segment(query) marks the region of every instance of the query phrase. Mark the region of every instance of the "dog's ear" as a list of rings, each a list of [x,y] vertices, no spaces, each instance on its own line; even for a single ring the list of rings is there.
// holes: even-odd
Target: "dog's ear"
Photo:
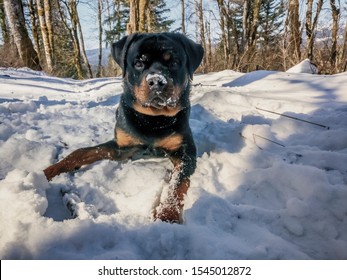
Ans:
[[[123,37],[122,39],[112,44],[111,51],[112,56],[113,58],[121,68],[123,72],[123,76],[124,76],[126,71],[126,56],[129,48],[131,44],[139,34],[135,33],[128,36]]]
[[[176,34],[180,36],[180,40],[184,47],[185,51],[187,55],[188,63],[188,69],[190,77],[191,79],[193,76],[194,71],[198,68],[203,58],[204,54],[204,50],[201,44],[198,44],[193,41],[185,36],[181,34]]]

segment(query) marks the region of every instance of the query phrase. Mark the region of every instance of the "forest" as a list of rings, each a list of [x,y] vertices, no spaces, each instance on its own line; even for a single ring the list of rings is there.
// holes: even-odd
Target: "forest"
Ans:
[[[191,0],[18,0],[0,0],[0,67],[26,67],[36,70],[42,70],[51,75],[79,79],[117,75],[121,72],[110,58],[107,64],[102,63],[103,52],[114,42],[126,35],[136,32],[180,32],[203,45],[205,52],[204,60],[197,72],[204,73],[229,69],[241,72],[248,72],[258,70],[273,70],[284,71],[306,58],[316,65],[320,74],[333,74],[347,71],[347,4],[346,0]],[[86,52],[86,35],[82,25],[89,19],[81,12],[81,8],[88,9],[96,16],[88,20],[95,20],[95,37],[98,43],[98,62],[92,66]]]

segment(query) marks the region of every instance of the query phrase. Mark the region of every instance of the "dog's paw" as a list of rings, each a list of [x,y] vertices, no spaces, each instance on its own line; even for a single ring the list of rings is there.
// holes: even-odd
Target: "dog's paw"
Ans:
[[[50,166],[42,171],[44,172],[44,173],[48,181],[51,181],[53,178],[63,172],[60,170],[60,166],[57,164],[53,164],[55,165]]]
[[[164,222],[181,224],[182,222],[181,212],[181,208],[179,205],[171,203],[167,203],[163,204],[160,204],[155,211],[154,215],[153,216],[154,220],[160,220]]]

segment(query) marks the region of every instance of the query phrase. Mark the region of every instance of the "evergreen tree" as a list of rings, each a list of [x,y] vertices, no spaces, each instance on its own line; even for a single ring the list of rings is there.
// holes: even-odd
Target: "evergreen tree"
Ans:
[[[262,0],[261,10],[260,12],[259,29],[258,33],[259,33],[260,42],[259,43],[263,46],[272,47],[275,45],[277,45],[281,37],[281,34],[283,30],[283,23],[285,12],[284,5],[283,1],[279,2],[276,0]]]
[[[112,43],[121,39],[126,33],[127,27],[127,23],[129,20],[129,1],[125,0],[116,0],[110,8],[109,6],[109,16],[105,19],[104,23],[106,24],[105,33],[106,46]]]
[[[174,22],[174,20],[169,19],[169,16],[164,15],[167,14],[170,10],[166,5],[166,1],[162,0],[151,0],[150,3],[150,9],[148,10],[152,11],[150,18],[150,22],[151,26],[148,27],[148,31],[153,32],[165,32],[170,30],[171,26]]]

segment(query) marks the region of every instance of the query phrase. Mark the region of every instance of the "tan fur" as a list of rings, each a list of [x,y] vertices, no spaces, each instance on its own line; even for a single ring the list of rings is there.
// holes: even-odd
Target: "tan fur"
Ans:
[[[170,151],[175,151],[179,149],[182,143],[183,139],[182,135],[178,134],[174,134],[174,135],[169,136],[159,140],[155,144],[156,147],[160,147]]]
[[[121,129],[117,128],[115,132],[115,136],[117,144],[121,147],[134,146],[143,144],[138,140],[138,139],[125,132]]]
[[[163,109],[158,109],[151,107],[145,107],[137,103],[136,102],[133,106],[136,111],[143,114],[153,116],[161,116],[159,115],[168,116],[175,116],[181,109],[181,107],[170,108],[166,107],[162,108]]]

